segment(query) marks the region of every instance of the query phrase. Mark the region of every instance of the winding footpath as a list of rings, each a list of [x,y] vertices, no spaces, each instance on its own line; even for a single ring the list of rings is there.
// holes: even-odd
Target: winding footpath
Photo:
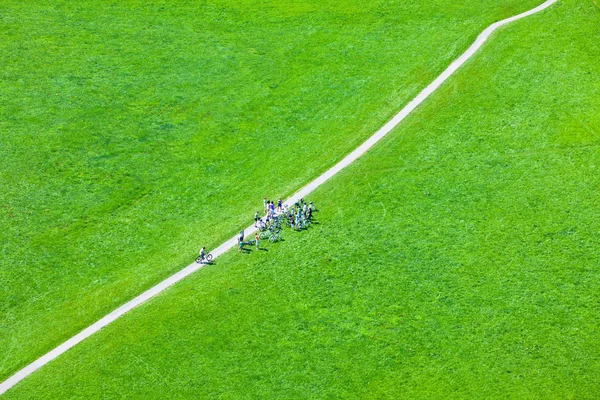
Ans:
[[[434,92],[457,70],[480,49],[494,31],[503,26],[541,11],[553,5],[557,0],[549,0],[535,8],[523,13],[492,24],[482,32],[471,46],[428,86],[411,101],[396,115],[370,138],[330,169],[305,186],[285,201],[286,204],[292,204],[302,198],[306,197],[314,190],[364,154],[380,140],[390,132],[408,115]],[[4,393],[31,374],[120,317],[201,268],[203,264],[193,263],[121,306],[68,340],[14,374],[6,380],[0,384],[0,395]],[[237,235],[215,249],[211,252],[215,258],[237,246]],[[252,235],[257,229],[252,225],[245,229],[246,235]]]

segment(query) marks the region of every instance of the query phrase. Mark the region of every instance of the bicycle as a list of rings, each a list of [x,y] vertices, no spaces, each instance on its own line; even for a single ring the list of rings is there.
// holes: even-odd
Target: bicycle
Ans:
[[[279,229],[281,228],[281,224],[280,220],[276,217],[275,217],[271,220],[271,224],[269,228],[270,229]]]
[[[195,261],[199,264],[204,263],[209,263],[211,262],[213,258],[212,254],[208,253],[203,256],[200,256],[196,257]]]
[[[292,226],[292,222],[289,221],[291,220],[287,217],[283,219],[283,225],[288,228],[290,228]]]
[[[270,228],[267,230],[263,231],[259,233],[259,238],[265,240],[263,239],[267,239],[275,233],[279,233],[279,229]]]
[[[272,243],[273,243],[277,241],[281,240],[281,236],[279,232],[280,231],[275,231],[277,232],[273,232],[273,234],[267,239]]]

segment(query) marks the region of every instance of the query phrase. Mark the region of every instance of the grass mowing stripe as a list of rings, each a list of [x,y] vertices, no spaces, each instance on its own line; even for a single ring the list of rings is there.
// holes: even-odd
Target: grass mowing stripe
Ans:
[[[556,0],[547,0],[546,2],[531,10],[495,23],[483,31],[472,45],[437,78],[414,99],[410,102],[389,122],[364,143],[332,168],[301,189],[285,202],[291,204],[307,196],[315,189],[365,153],[394,128],[432,93],[436,90],[482,46],[494,31],[502,26],[542,11],[556,2]],[[198,270],[200,266],[194,263],[150,289],[113,312],[56,348],[16,373],[0,384],[0,394],[4,393],[19,382],[43,366],[129,311]],[[228,251],[235,246],[236,240],[235,236],[213,251],[215,258]],[[252,225],[245,230],[251,235],[256,229]]]

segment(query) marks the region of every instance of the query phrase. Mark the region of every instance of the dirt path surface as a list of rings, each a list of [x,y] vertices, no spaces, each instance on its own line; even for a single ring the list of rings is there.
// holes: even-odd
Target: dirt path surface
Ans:
[[[370,138],[334,166],[298,191],[283,203],[292,204],[302,198],[306,197],[318,187],[363,155],[380,140],[390,132],[408,115],[434,92],[457,70],[480,49],[494,31],[502,26],[539,12],[554,4],[558,0],[549,0],[535,8],[523,13],[492,24],[482,32],[471,46],[428,86],[411,101],[396,115]],[[193,263],[123,305],[19,371],[0,384],[0,395],[37,370],[125,314],[201,268],[203,264]],[[211,252],[215,258],[236,247],[238,234],[222,244]],[[252,235],[257,229],[252,225],[245,229],[246,236]]]

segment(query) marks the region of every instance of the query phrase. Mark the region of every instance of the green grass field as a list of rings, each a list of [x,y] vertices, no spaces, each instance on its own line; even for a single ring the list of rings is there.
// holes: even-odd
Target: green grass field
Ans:
[[[482,5],[480,1],[383,1],[360,4],[351,1],[233,2],[224,0],[199,2],[7,1],[0,3],[0,59],[2,76],[0,118],[0,381],[134,296],[190,262],[201,245],[215,246],[247,223],[263,196],[285,196],[336,162],[382,124],[454,59],[487,24],[532,7],[539,0],[504,0]]]
[[[596,398],[600,392],[599,296],[600,212],[597,196],[599,191],[600,141],[600,31],[600,10],[590,1],[563,1],[547,11],[505,28],[461,71],[376,148],[315,193],[318,224],[302,234],[287,233],[285,242],[243,256],[233,252],[126,316],[27,379],[5,397],[9,399],[33,398],[42,393],[48,398],[427,398]]]

